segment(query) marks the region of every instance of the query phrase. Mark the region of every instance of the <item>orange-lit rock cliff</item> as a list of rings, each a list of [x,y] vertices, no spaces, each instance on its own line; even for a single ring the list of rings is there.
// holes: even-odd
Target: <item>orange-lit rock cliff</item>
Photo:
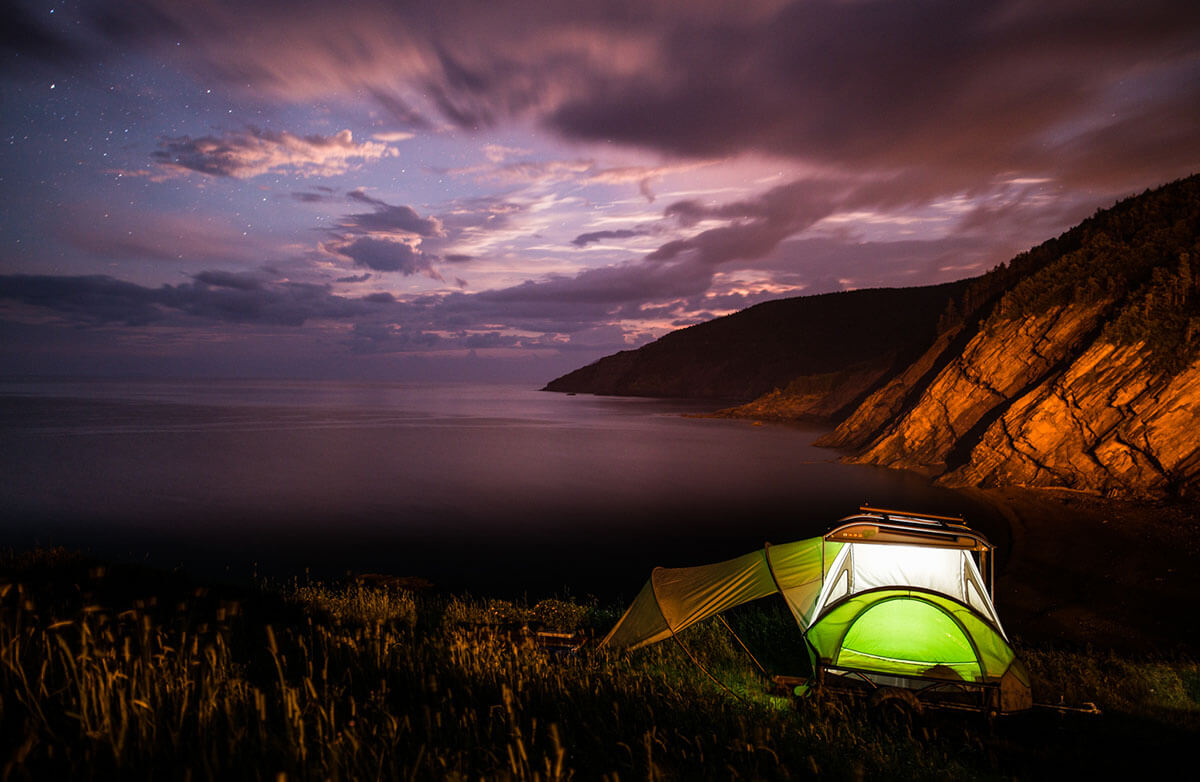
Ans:
[[[948,485],[1063,488],[1110,496],[1143,498],[1200,495],[1200,178],[1193,177],[1121,202],[1060,237],[1049,253],[1043,247],[1013,261],[1004,280],[992,281],[996,294],[962,350],[933,371],[951,334],[945,331],[923,357],[872,394],[820,444],[852,449],[849,461],[918,471]]]
[[[639,350],[616,354],[550,383],[548,390],[756,399],[721,414],[771,420],[823,418],[841,423],[816,443],[846,450],[849,461],[920,472],[948,485],[1053,487],[1117,497],[1200,497],[1200,174],[1124,200],[980,277],[946,286],[837,294],[772,302],[667,336]]]

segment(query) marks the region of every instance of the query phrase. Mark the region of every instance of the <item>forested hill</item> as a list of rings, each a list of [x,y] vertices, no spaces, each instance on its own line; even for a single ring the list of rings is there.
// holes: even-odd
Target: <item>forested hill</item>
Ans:
[[[550,382],[545,390],[620,395],[749,400],[799,379],[817,377],[842,390],[838,409],[848,406],[874,388],[878,381],[908,364],[924,351],[937,332],[938,321],[950,301],[961,296],[967,285],[966,281],[935,286],[854,291],[770,301],[724,317],[676,331],[638,349],[616,353]]]

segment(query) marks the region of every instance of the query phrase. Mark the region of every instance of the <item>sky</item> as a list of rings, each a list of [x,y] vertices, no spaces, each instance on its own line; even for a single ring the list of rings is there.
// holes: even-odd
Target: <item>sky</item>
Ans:
[[[1130,194],[1200,171],[1200,5],[1193,0],[823,1],[738,0],[315,2],[304,0],[102,0],[78,2],[9,1],[0,42],[0,375],[116,375],[541,381],[686,326],[775,298],[854,289],[932,284],[978,275]]]

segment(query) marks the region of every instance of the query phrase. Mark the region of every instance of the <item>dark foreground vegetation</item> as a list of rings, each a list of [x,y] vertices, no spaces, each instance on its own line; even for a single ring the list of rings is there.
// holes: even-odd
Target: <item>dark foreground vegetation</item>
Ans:
[[[1039,712],[989,722],[981,717],[930,716],[911,721],[877,721],[861,703],[767,696],[762,678],[722,624],[708,623],[681,634],[689,650],[740,696],[734,697],[698,672],[679,645],[667,643],[627,655],[593,652],[559,655],[536,646],[529,631],[542,628],[602,633],[617,619],[617,609],[567,599],[531,604],[407,591],[400,584],[264,585],[254,589],[194,585],[183,575],[98,563],[59,549],[4,556],[0,562],[0,776],[4,779],[126,778],[209,779],[600,779],[981,778],[1081,776],[1166,769],[1192,752],[1200,735],[1200,664],[1185,659],[1018,645],[1035,676],[1035,694],[1041,701],[1096,702],[1105,712],[1101,718]],[[764,603],[728,617],[768,670],[795,674],[801,666],[795,629],[778,606]]]

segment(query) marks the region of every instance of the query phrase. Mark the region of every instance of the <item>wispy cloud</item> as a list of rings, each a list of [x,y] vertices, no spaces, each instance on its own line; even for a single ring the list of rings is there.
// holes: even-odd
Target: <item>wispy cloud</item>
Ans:
[[[328,136],[312,135],[300,136],[284,131],[268,131],[251,127],[241,131],[236,131],[217,136],[163,138],[153,157],[160,167],[170,171],[247,179],[269,173],[278,173],[306,177],[327,177],[342,174],[363,163],[395,155],[396,151],[385,143],[376,141],[355,142],[350,129]]]

